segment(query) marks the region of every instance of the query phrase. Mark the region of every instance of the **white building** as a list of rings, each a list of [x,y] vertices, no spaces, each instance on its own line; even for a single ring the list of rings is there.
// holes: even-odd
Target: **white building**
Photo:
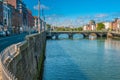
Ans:
[[[103,24],[105,25],[105,29],[108,30],[111,26],[111,22],[104,22]]]
[[[34,30],[37,31],[38,31],[38,17],[34,16]]]
[[[117,29],[120,30],[120,19],[118,19],[117,22]]]
[[[95,25],[91,25],[91,30],[96,30],[96,26]]]
[[[89,25],[85,25],[83,28],[84,31],[88,30],[92,31],[96,30],[96,25],[91,24],[93,25],[87,24]]]
[[[87,29],[87,25],[84,25],[83,30],[86,31]]]

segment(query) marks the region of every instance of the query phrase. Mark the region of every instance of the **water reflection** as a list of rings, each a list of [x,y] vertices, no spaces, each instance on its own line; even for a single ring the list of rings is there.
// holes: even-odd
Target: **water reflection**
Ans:
[[[51,38],[55,40],[56,37],[54,36]]]
[[[97,35],[93,33],[89,35],[89,39],[91,40],[95,40],[97,37]]]
[[[113,48],[118,51],[120,50],[120,41],[118,40],[116,40],[109,38],[105,40],[105,48],[108,49],[113,49]]]
[[[94,40],[97,39],[97,36],[94,36],[90,35],[89,38],[90,40]]]

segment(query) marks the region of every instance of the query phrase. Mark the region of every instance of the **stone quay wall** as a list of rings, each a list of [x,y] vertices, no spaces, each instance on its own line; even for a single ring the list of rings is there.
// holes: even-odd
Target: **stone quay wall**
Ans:
[[[1,53],[2,55],[0,57],[1,61],[0,62],[1,62],[2,80],[41,80],[42,78],[43,68],[45,56],[46,39],[46,34],[45,32],[41,32],[43,33],[34,34],[27,36],[26,35],[26,40],[17,44],[12,45],[7,48]]]

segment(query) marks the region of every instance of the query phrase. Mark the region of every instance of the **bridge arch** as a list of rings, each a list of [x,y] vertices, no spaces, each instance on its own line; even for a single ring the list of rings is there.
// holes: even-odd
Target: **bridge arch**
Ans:
[[[73,34],[73,39],[79,39],[84,38],[84,35],[81,33],[75,33],[77,34]]]
[[[85,31],[77,32],[71,31],[73,32],[69,31],[63,31],[59,32],[51,32],[52,38],[53,36],[57,39],[58,39],[60,35],[66,34],[65,35],[67,34],[67,36],[62,38],[74,38],[74,35],[78,34],[82,34],[84,38],[87,37],[89,38],[90,34],[91,35],[98,37],[107,37],[107,32],[103,32],[99,31],[100,32],[96,31],[92,31],[94,32],[89,31]]]
[[[99,36],[95,33],[90,33],[89,36]]]
[[[98,37],[107,37],[107,33],[96,33]]]
[[[79,33],[83,35],[83,38],[89,37],[89,33],[81,32],[83,33]]]
[[[52,39],[64,39],[69,38],[69,34],[65,33],[55,33],[53,34],[52,35]]]
[[[99,36],[95,33],[90,33],[89,35],[89,39],[95,39]]]
[[[107,33],[107,37],[109,38],[113,38],[114,35],[111,33]]]
[[[64,39],[69,38],[69,34],[63,33],[61,34],[59,34],[58,37],[60,39]]]

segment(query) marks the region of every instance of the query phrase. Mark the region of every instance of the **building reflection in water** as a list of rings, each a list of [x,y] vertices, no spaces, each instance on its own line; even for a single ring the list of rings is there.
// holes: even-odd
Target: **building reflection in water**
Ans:
[[[94,40],[97,39],[97,36],[94,36],[90,35],[89,38],[90,40]]]
[[[108,39],[105,40],[105,48],[108,49],[113,49],[113,48],[118,51],[120,51],[120,41],[118,40],[116,40],[108,38]]]

